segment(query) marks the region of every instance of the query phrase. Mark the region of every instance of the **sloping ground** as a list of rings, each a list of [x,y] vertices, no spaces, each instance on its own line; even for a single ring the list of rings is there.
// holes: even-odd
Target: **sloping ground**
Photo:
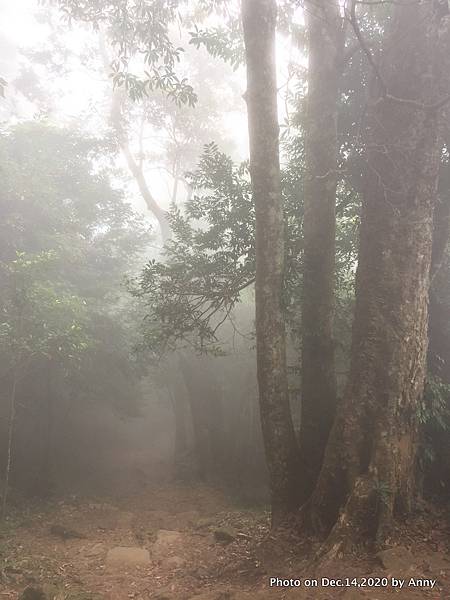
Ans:
[[[442,512],[415,519],[407,528],[393,532],[396,549],[373,559],[355,557],[352,561],[341,561],[317,569],[310,564],[313,549],[309,543],[291,538],[282,542],[272,539],[268,530],[268,515],[261,511],[237,510],[217,491],[203,487],[168,487],[151,490],[131,498],[91,500],[72,498],[46,505],[27,509],[9,520],[0,534],[0,600],[15,598],[28,587],[43,589],[49,600],[124,600],[128,599],[191,600],[311,599],[325,600],[339,598],[344,600],[397,598],[404,600],[423,598],[450,600],[450,530]],[[330,580],[349,578],[349,587],[335,587]],[[270,578],[278,578],[277,585],[270,586]],[[292,587],[285,587],[286,580],[293,578]],[[404,588],[398,589],[398,580],[404,580]],[[369,577],[381,579],[363,581]],[[397,585],[392,588],[392,577]],[[431,589],[431,580],[437,580]]]

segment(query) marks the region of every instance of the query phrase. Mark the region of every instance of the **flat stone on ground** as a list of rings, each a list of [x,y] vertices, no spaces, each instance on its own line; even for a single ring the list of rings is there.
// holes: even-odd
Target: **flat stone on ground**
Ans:
[[[406,573],[416,567],[417,561],[409,550],[402,546],[397,546],[379,552],[377,555],[383,566],[391,575]]]

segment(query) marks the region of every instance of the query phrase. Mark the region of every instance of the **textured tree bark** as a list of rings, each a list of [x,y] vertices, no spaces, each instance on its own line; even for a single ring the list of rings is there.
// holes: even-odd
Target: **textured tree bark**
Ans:
[[[247,100],[250,150],[250,168],[256,216],[256,283],[255,288],[257,355],[257,374],[262,428],[272,496],[272,522],[275,526],[298,505],[298,449],[290,412],[287,381],[285,331],[282,296],[283,278],[285,265],[284,228],[279,159],[279,128],[278,121],[275,52],[276,6],[275,0],[242,0],[242,16],[247,66]]]
[[[439,21],[434,14],[431,3],[396,5],[390,29],[386,34],[382,59],[370,89],[368,114],[365,126],[366,163],[364,182],[351,369],[346,393],[339,407],[316,488],[303,513],[314,528],[330,534],[325,548],[332,556],[360,538],[372,537],[381,545],[388,532],[392,519],[411,510],[415,493],[415,468],[418,434],[418,403],[423,392],[427,347],[428,296],[433,234],[433,216],[436,197],[441,148],[440,129],[441,110],[426,108],[435,104],[449,93],[450,21],[448,17]]]
[[[300,445],[301,455],[301,498],[304,502],[311,494],[319,473],[326,444],[335,414],[336,390],[333,331],[335,271],[335,210],[338,158],[337,117],[339,94],[340,64],[344,50],[344,29],[337,2],[326,0],[307,3],[306,18],[309,42],[308,89],[305,129],[305,153],[306,173],[304,187],[303,245],[303,272],[301,386],[302,403]]]
[[[4,471],[4,476],[1,512],[0,516],[0,520],[4,521],[6,517],[8,497],[9,492],[11,471],[13,459],[13,452],[14,432],[16,417],[16,400],[18,377],[18,369],[16,364],[13,370],[13,375],[10,396],[10,405],[8,423],[8,430],[7,453],[6,463]]]
[[[446,296],[449,266],[445,256],[450,234],[450,197],[440,197],[435,209],[432,253],[431,278],[432,284],[430,288],[428,334],[429,338],[428,359],[428,369],[430,374],[438,377],[448,383],[450,379],[449,367],[450,363],[450,342],[447,325],[449,321],[450,315],[448,304],[442,301]],[[443,269],[444,273],[439,272]]]
[[[427,376],[429,380],[434,378],[448,385],[450,384],[450,309],[449,300],[450,263],[448,252],[448,245],[450,230],[450,197],[448,187],[440,191],[434,217],[434,229],[429,306],[428,333],[429,340],[427,360]],[[434,455],[432,461],[424,460],[418,470],[419,481],[421,485],[420,493],[444,496],[448,496],[450,481],[449,475],[450,469],[449,437],[447,430],[438,426],[435,421],[426,423],[421,432],[421,445],[431,447]],[[429,414],[437,408],[430,405],[426,396],[423,398],[426,403],[425,409]],[[446,410],[450,410],[450,403],[447,398]],[[445,173],[443,179],[448,184],[448,177]],[[448,164],[441,171],[445,169],[448,173]]]

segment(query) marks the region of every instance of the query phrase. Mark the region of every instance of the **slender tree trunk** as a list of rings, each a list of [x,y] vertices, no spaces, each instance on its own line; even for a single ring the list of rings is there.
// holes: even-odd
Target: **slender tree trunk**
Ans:
[[[2,500],[1,520],[3,521],[6,516],[7,505],[10,483],[10,479],[12,462],[14,431],[16,416],[16,397],[18,377],[17,370],[17,366],[15,366],[13,370],[13,378],[10,396],[10,406],[8,426],[8,434],[7,457],[4,474],[4,486]]]
[[[53,375],[54,371],[54,367],[51,358],[46,363],[46,395],[44,399],[43,416],[45,423],[46,434],[44,442],[42,469],[41,470],[41,483],[42,493],[47,494],[51,491],[54,485],[54,468],[55,446],[55,416]]]
[[[344,36],[343,23],[337,2],[326,0],[307,3],[306,17],[309,43],[308,61],[309,65],[307,107],[305,129],[305,154],[306,172],[304,190],[303,245],[303,273],[301,387],[302,402],[300,446],[302,463],[301,470],[301,498],[304,502],[311,493],[319,473],[328,436],[334,419],[336,399],[336,384],[333,335],[335,273],[335,211],[338,159],[337,116],[339,97],[340,64],[344,49]]]
[[[255,288],[257,355],[257,373],[262,427],[272,495],[272,522],[275,526],[298,505],[298,449],[290,412],[287,383],[285,329],[282,295],[285,256],[283,211],[280,178],[279,153],[279,137],[275,53],[276,5],[275,0],[242,0],[242,15],[247,65],[247,98],[250,151],[250,168],[256,216],[256,284]]]
[[[348,385],[331,433],[318,483],[308,505],[304,510],[314,528],[331,533],[325,546],[329,554],[334,555],[361,538],[372,537],[382,544],[388,532],[392,519],[411,510],[415,494],[415,474],[418,434],[418,406],[423,390],[427,348],[428,296],[433,234],[433,217],[442,144],[439,133],[441,110],[420,107],[434,105],[449,92],[450,54],[449,17],[439,21],[433,13],[432,4],[428,3],[397,5],[385,40],[383,56],[370,90],[368,115],[365,127],[366,154],[351,368]]]

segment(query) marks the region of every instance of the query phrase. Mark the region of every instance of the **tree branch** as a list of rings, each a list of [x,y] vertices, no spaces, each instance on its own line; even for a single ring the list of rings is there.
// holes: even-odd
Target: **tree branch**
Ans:
[[[365,55],[382,89],[382,94],[374,104],[376,105],[385,100],[410,107],[417,110],[426,111],[435,111],[440,109],[450,102],[450,94],[432,104],[427,104],[410,99],[404,98],[400,98],[388,93],[387,87],[378,65],[363,36],[356,16],[356,4],[364,3],[359,0],[352,0],[350,6],[350,12],[349,19],[361,48]],[[419,3],[417,2],[397,2],[397,4],[406,5],[411,5]],[[391,0],[386,0],[386,3],[396,3]]]

